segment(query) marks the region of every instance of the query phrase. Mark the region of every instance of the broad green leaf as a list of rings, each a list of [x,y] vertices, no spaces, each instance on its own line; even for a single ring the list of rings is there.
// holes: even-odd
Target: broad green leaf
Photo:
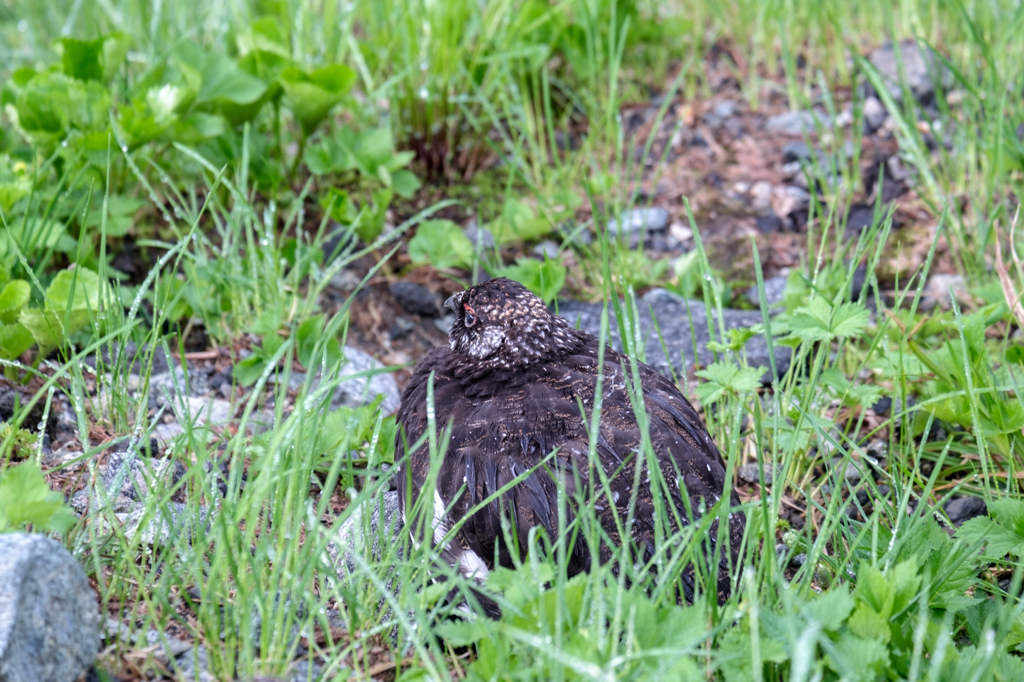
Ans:
[[[259,379],[266,367],[267,362],[266,358],[254,353],[248,357],[235,363],[232,369],[232,375],[242,387],[247,387],[253,385]]]
[[[561,262],[545,257],[544,262],[531,258],[518,258],[516,265],[501,270],[499,274],[519,282],[542,299],[546,303],[550,303],[558,294],[564,285],[567,273],[565,266]]]
[[[406,199],[412,198],[420,187],[421,183],[416,175],[411,171],[403,169],[392,172],[392,187],[395,193],[399,196]]]
[[[100,286],[100,280],[97,274],[88,268],[72,266],[58,273],[47,289],[46,296],[46,310],[62,312],[68,308],[98,310],[99,306]]]
[[[474,252],[472,244],[457,225],[447,220],[428,220],[419,226],[414,237],[408,243],[408,254],[413,263],[420,264],[428,263],[437,269],[444,269],[472,264]]]
[[[8,282],[0,292],[0,322],[10,324],[16,320],[20,314],[21,309],[27,305],[31,296],[31,286],[27,281],[18,279]]]
[[[16,360],[23,353],[31,347],[34,342],[34,337],[22,324],[17,322],[0,326],[0,357],[10,360]]]
[[[89,309],[78,308],[67,312],[63,311],[57,312],[49,310],[30,309],[22,310],[19,321],[32,335],[36,342],[42,349],[49,350],[62,344],[69,336],[86,326],[90,321]]]
[[[505,202],[501,218],[488,226],[491,231],[496,242],[500,244],[515,240],[530,240],[546,235],[552,231],[552,226],[547,220],[537,217],[533,209],[525,203],[516,199],[510,199]]]
[[[103,62],[103,38],[90,41],[84,41],[65,37],[60,40],[62,52],[62,67],[65,74],[73,78],[84,81],[93,80],[102,82],[104,75]]]
[[[72,510],[65,505],[62,494],[50,490],[38,465],[30,460],[19,465],[0,471],[0,532],[22,528],[31,524],[35,530],[65,533],[76,523],[77,518]]]
[[[311,134],[316,127],[342,99],[354,85],[356,78],[355,72],[348,67],[340,64],[326,67],[309,74],[291,66],[280,73],[280,81],[293,113],[307,135]]]
[[[237,41],[240,53],[244,55],[254,52],[260,52],[275,55],[281,58],[290,59],[289,41],[278,16],[264,16],[256,19],[251,23],[248,29],[239,34]]]

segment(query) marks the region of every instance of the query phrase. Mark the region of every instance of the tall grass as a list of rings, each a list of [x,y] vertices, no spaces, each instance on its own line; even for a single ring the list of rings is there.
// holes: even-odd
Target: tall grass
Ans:
[[[844,240],[842,219],[853,190],[818,197],[799,304],[773,320],[760,287],[764,332],[774,344],[799,327],[799,308],[821,300],[836,324],[840,310],[861,311],[869,294],[878,307],[870,324],[798,345],[790,369],[767,387],[726,390],[703,414],[732,471],[746,462],[781,466],[782,476],[744,507],[748,522],[744,565],[734,567],[732,597],[717,604],[714,573],[698,572],[699,597],[693,605],[677,605],[675,588],[686,565],[702,554],[713,517],[731,512],[723,505],[661,543],[654,573],[629,561],[570,580],[559,567],[567,538],[536,538],[514,573],[501,571],[481,587],[440,563],[436,548],[386,536],[353,548],[352,569],[339,574],[328,547],[356,509],[366,525],[390,474],[353,467],[347,452],[327,452],[322,430],[333,388],[327,339],[344,339],[349,301],[327,323],[315,354],[327,379],[318,385],[311,371],[294,399],[286,393],[300,322],[313,313],[330,277],[358,257],[391,249],[408,224],[360,252],[351,248],[321,267],[315,255],[331,232],[326,221],[309,230],[300,190],[272,205],[250,188],[251,135],[267,134],[267,120],[243,134],[241,161],[225,171],[188,146],[176,149],[197,184],[145,186],[164,176],[159,160],[113,156],[171,227],[160,264],[124,307],[110,297],[93,342],[65,354],[50,383],[67,392],[78,419],[94,506],[65,540],[95,579],[103,607],[137,634],[173,624],[207,649],[212,673],[223,679],[289,675],[303,647],[326,660],[321,679],[348,677],[347,665],[367,669],[371,647],[386,642],[408,678],[456,679],[466,672],[492,679],[810,679],[814,678],[1007,679],[1020,669],[1005,653],[1021,618],[1019,558],[977,561],[978,543],[948,539],[933,519],[944,500],[967,490],[993,501],[1017,495],[1018,440],[999,441],[986,430],[1001,402],[1019,401],[1006,353],[1017,343],[1006,336],[977,344],[973,312],[957,309],[926,322],[899,309],[917,306],[935,249],[922,269],[901,277],[894,306],[888,307],[873,275],[859,300],[848,300],[855,268],[866,260],[869,274],[892,247],[890,222],[883,216],[855,242]],[[1021,120],[1022,11],[1011,3],[689,2],[656,7],[593,1],[573,3],[281,2],[267,7],[243,4],[70,2],[20,4],[0,15],[8,64],[46,61],[54,37],[121,31],[132,37],[131,69],[150,69],[181,40],[232,52],[235,38],[258,16],[273,15],[287,31],[293,55],[309,65],[346,61],[360,74],[363,118],[385,117],[430,173],[454,183],[500,158],[508,195],[531,194],[545,218],[556,224],[579,207],[586,189],[598,227],[638,200],[633,150],[651,141],[625,140],[618,109],[644,79],[644,65],[679,61],[678,79],[650,83],[667,94],[661,117],[674,93],[705,94],[700,67],[711,44],[723,41],[750,104],[763,103],[774,87],[765,76],[783,73],[790,107],[829,106],[832,90],[872,82],[894,115],[905,161],[917,170],[918,192],[942,222],[960,267],[982,286],[991,281],[986,253],[996,244],[994,226],[1021,188],[1021,154],[1014,123]],[[184,344],[164,323],[189,286],[221,307],[196,307],[195,315],[219,342],[230,343],[269,310],[282,309],[286,336],[229,432],[189,426],[168,451],[187,465],[181,481],[154,478],[132,524],[106,504],[95,462],[102,448],[88,433],[100,407],[87,401],[90,381],[78,363],[88,352],[146,341],[149,355]],[[910,36],[947,53],[959,102],[939,92],[936,115],[906,98],[897,106],[869,65],[848,55],[881,40]],[[637,312],[629,248],[604,237],[578,253],[592,272],[590,286],[615,303],[620,339],[633,338],[625,323]],[[154,427],[145,389],[131,397],[124,357],[98,369],[99,394],[112,396],[105,425],[135,445]],[[693,22],[674,53],[632,41],[666,17]],[[865,376],[902,407],[865,437]],[[727,301],[702,253],[700,287],[720,345],[729,346],[719,321]],[[577,503],[576,531],[594,548],[602,533],[594,511],[562,490],[563,507]],[[475,606],[481,593],[503,606],[502,619],[462,618],[461,604]],[[878,636],[865,634],[874,597],[890,588],[893,596]],[[305,232],[299,264],[284,266],[284,236]],[[445,450],[444,424],[420,446],[438,463]],[[952,348],[962,355],[940,360],[940,381],[920,362]],[[124,641],[105,654],[112,670],[137,646]],[[883,461],[867,466],[866,445],[885,436]],[[966,426],[954,427],[940,407],[957,399]],[[749,371],[743,352],[722,351],[721,361]],[[799,529],[784,519],[793,506],[805,508],[807,523]],[[839,168],[848,188],[856,185],[857,166]],[[941,419],[950,427],[944,440],[927,440]],[[140,302],[147,292],[157,292],[151,320]],[[980,607],[955,600],[992,594]],[[860,415],[839,424],[836,406]],[[163,524],[169,533],[155,543],[149,531]],[[851,465],[862,472],[859,486],[845,475]],[[323,455],[334,456],[327,473],[317,467]],[[272,416],[263,400],[273,382]],[[45,281],[41,258],[29,265]],[[156,654],[141,666],[159,670]],[[674,525],[662,507],[661,528]],[[12,457],[8,438],[0,462]],[[576,151],[563,142],[580,136]],[[997,578],[1014,577],[1007,591]]]

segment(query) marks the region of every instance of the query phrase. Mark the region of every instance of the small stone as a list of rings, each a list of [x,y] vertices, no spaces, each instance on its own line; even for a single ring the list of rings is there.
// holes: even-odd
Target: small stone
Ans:
[[[832,464],[836,467],[843,467],[844,477],[847,482],[852,485],[858,483],[862,478],[862,468],[866,467],[866,464],[862,463],[859,465],[855,462],[846,462],[843,457],[835,457]]]
[[[380,407],[384,414],[391,414],[398,409],[400,402],[400,395],[396,381],[390,373],[382,372],[368,377],[364,376],[343,380],[335,390],[331,403],[331,408],[336,409],[341,406],[356,408],[373,401],[379,395],[385,395]],[[345,362],[339,372],[339,376],[343,377],[386,369],[385,365],[363,351],[347,345],[344,350]]]
[[[192,648],[176,658],[178,674],[176,678],[185,682],[217,682],[217,678],[209,671],[209,667],[207,651],[204,646],[200,645]]]
[[[371,564],[379,564],[384,561],[392,562],[390,567],[379,575],[387,576],[384,586],[396,599],[401,595],[402,583],[394,579],[399,573],[397,565],[405,560],[399,539],[405,527],[400,514],[398,491],[387,491],[362,501],[340,527],[334,540],[327,545],[327,553],[339,579],[344,582],[359,580],[356,557]],[[386,619],[389,614],[386,599],[382,595],[377,607]],[[393,643],[397,644],[397,627],[390,634]]]
[[[761,472],[758,463],[754,462],[740,466],[737,472],[739,477],[744,481],[755,484],[760,484],[759,476]],[[772,485],[774,479],[776,475],[780,476],[783,474],[781,465],[777,465],[773,466],[767,463],[763,465],[764,485]]]
[[[802,173],[805,165],[799,161],[791,161],[783,165],[781,169],[785,178],[793,178]]]
[[[363,277],[353,270],[347,269],[342,269],[333,276],[330,281],[330,286],[341,291],[350,292],[356,289],[362,281]]]
[[[852,109],[848,104],[837,116],[835,122],[836,127],[841,128],[846,128],[852,124],[854,119]]]
[[[634,233],[643,231],[658,232],[665,230],[669,225],[671,217],[666,209],[659,207],[633,209],[626,212],[618,219],[611,219],[608,224],[609,233],[615,235],[620,232],[620,224],[624,233]]]
[[[671,224],[669,231],[669,236],[674,239],[679,243],[682,244],[692,239],[693,235],[692,230],[680,222],[676,221]]]
[[[764,290],[766,301],[770,310],[777,307],[782,303],[787,282],[788,277],[784,275],[779,275],[770,278],[764,281]],[[756,309],[760,309],[760,297],[758,287],[754,284],[746,293],[746,298]]]
[[[875,96],[867,96],[863,102],[862,111],[865,125],[867,132],[872,133],[882,128],[888,116],[888,114],[883,104]]]
[[[559,245],[550,240],[545,240],[537,244],[533,249],[533,254],[541,258],[556,259],[559,254]]]
[[[910,172],[904,167],[900,158],[898,155],[892,155],[886,162],[886,169],[890,178],[898,182],[902,182],[906,180],[910,177]]]
[[[117,518],[122,522],[123,532],[130,541],[138,531],[138,543],[158,547],[172,546],[182,533],[186,533],[190,543],[207,531],[209,524],[209,513],[204,506],[193,507],[177,502],[169,502],[150,508],[142,506],[127,514],[116,514]]]
[[[162,423],[153,428],[153,435],[161,444],[168,444],[178,436],[185,432],[184,428],[176,422],[168,424]]]
[[[766,131],[789,135],[799,135],[815,132],[817,126],[827,129],[832,127],[832,122],[825,114],[809,111],[789,112],[769,117],[763,126]]]
[[[846,222],[845,233],[848,237],[856,236],[866,229],[872,227],[875,223],[875,205],[857,202],[850,207]],[[879,215],[879,221],[884,220],[885,213],[884,209]]]
[[[803,161],[811,158],[812,152],[806,143],[799,141],[791,141],[784,145],[782,151],[785,163]]]
[[[647,365],[666,376],[685,374],[697,359],[704,366],[715,361],[713,353],[706,347],[712,336],[708,327],[709,317],[702,301],[690,301],[663,289],[653,289],[643,296],[639,303],[640,330],[637,337],[644,340]],[[618,350],[622,349],[616,318],[611,305],[576,301],[559,301],[558,311],[569,323],[596,336],[600,334],[602,309],[608,308],[608,342]],[[763,323],[761,311],[722,310],[723,323],[726,329],[749,327]],[[745,348],[748,365],[770,367],[767,344],[762,334],[749,340]],[[789,348],[776,344],[774,348],[776,369],[780,376],[788,369],[792,354]],[[694,359],[694,345],[698,355]],[[772,381],[767,375],[762,380]]]
[[[389,291],[394,298],[407,312],[427,317],[438,317],[441,313],[441,303],[438,295],[419,283],[408,281],[398,281],[390,284]]]
[[[95,659],[100,643],[100,621],[96,596],[83,571],[70,554],[56,542],[40,534],[8,533],[0,535],[0,679],[4,682],[74,682],[88,670]]]
[[[784,224],[781,218],[773,211],[769,211],[755,216],[755,225],[760,233],[765,234],[782,230]]]
[[[175,366],[173,370],[160,374],[154,374],[150,376],[149,385],[149,408],[156,409],[174,401],[180,396],[205,397],[209,391],[207,376],[203,372],[191,371],[186,375],[186,370],[179,366]]]
[[[933,274],[928,279],[924,288],[919,306],[920,310],[926,312],[938,307],[944,310],[951,309],[951,305],[950,289],[958,301],[963,302],[969,295],[965,279],[961,275],[951,274]]]
[[[987,515],[987,507],[985,502],[980,498],[972,496],[965,496],[949,501],[944,505],[944,509],[952,524],[958,527],[966,521],[976,517]]]
[[[462,232],[477,250],[493,248],[495,243],[493,235],[489,229],[485,228],[480,228],[474,219]]]
[[[108,617],[105,625],[104,639],[108,641],[120,641],[138,648],[152,647],[158,659],[165,664],[170,660],[192,649],[192,644],[152,629],[142,632],[134,632],[129,626],[114,619]]]
[[[455,315],[448,315],[444,317],[434,320],[434,324],[438,330],[447,335],[449,332],[456,319]]]
[[[878,71],[888,87],[890,94],[898,101],[902,101],[902,90],[900,76],[900,63],[912,96],[921,103],[928,103],[934,94],[936,83],[951,84],[952,75],[935,52],[929,48],[921,49],[916,41],[908,39],[899,43],[898,50],[889,42],[871,53],[869,60]]]

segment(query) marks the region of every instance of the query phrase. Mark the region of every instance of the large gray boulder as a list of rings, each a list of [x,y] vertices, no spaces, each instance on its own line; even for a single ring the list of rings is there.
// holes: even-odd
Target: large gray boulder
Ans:
[[[688,300],[662,289],[654,289],[638,300],[639,325],[634,337],[637,343],[644,348],[647,364],[666,376],[683,375],[698,359],[703,367],[714,361],[714,353],[706,346],[712,338],[709,328],[709,321],[715,326],[717,338],[717,318],[709,320],[703,303]],[[596,336],[600,334],[601,312],[605,304],[574,301],[563,301],[558,304],[557,312],[572,324]],[[761,312],[723,309],[723,321],[726,329],[749,327],[763,322]],[[767,342],[762,334],[750,339],[745,348],[748,364],[753,367],[762,366],[770,368]],[[608,305],[609,319],[609,339],[614,348],[622,351],[622,344],[613,307]],[[782,376],[789,367],[791,355],[789,348],[775,346],[776,371]]]
[[[69,552],[45,536],[25,533],[0,534],[0,682],[74,682],[92,665],[100,645],[100,621],[95,593],[90,586],[83,571]]]

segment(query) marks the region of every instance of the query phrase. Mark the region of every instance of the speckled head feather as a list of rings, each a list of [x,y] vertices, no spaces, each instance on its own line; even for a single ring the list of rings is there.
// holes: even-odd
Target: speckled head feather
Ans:
[[[449,343],[452,350],[464,356],[479,369],[505,369],[524,368],[539,361],[552,358],[576,348],[580,342],[578,334],[568,326],[565,320],[552,314],[541,299],[517,282],[506,278],[497,278],[487,281],[449,298],[444,305],[455,312],[456,320],[449,331]]]

